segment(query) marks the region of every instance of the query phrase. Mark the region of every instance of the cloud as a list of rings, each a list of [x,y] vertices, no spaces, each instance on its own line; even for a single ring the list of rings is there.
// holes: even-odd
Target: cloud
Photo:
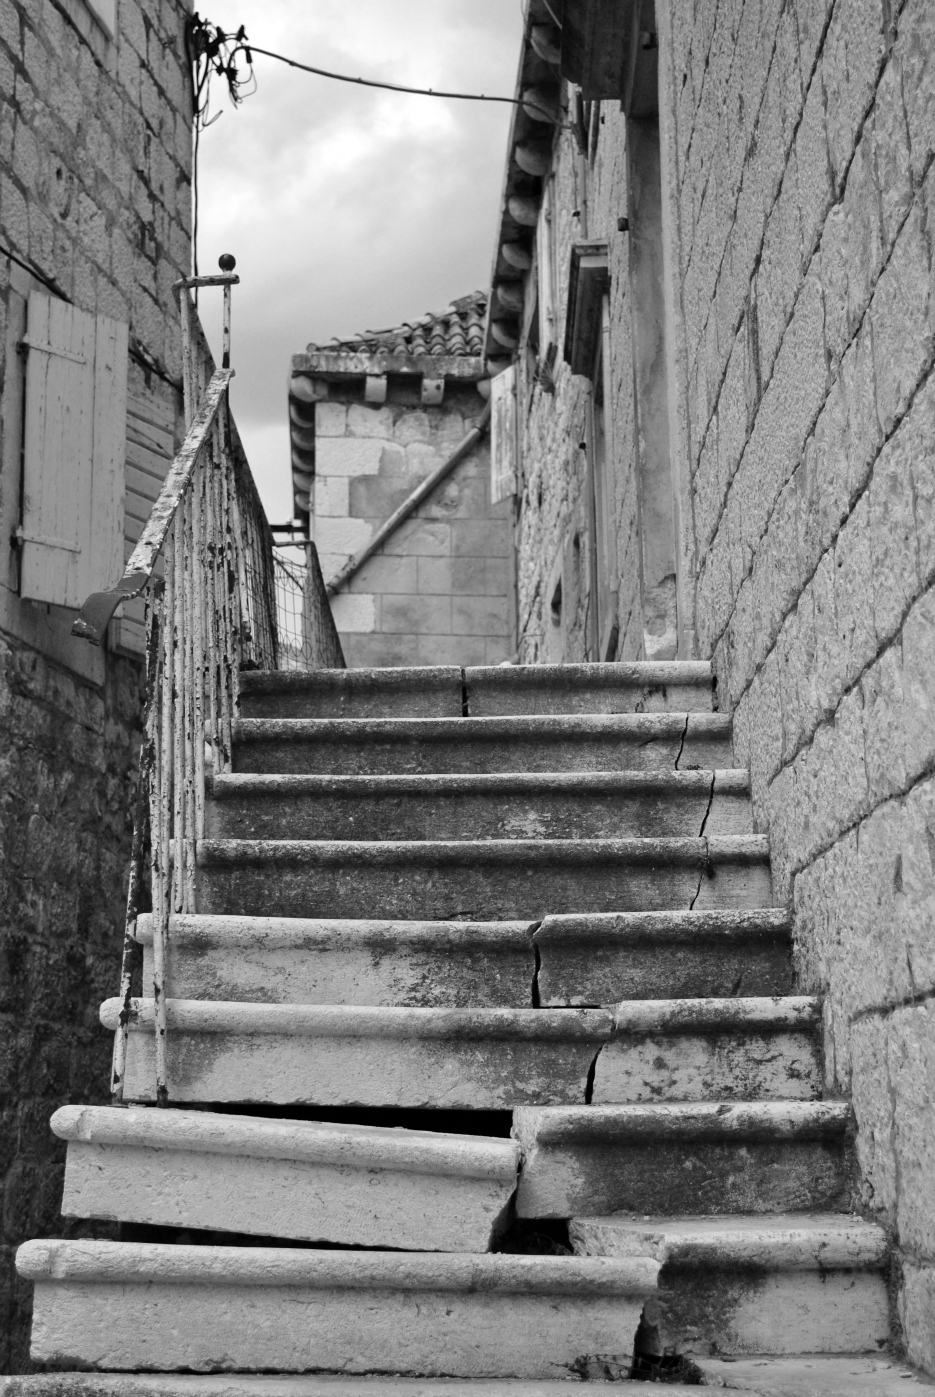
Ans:
[[[199,177],[201,271],[213,270],[220,252],[234,252],[243,283],[234,290],[234,408],[267,508],[278,521],[290,507],[285,384],[292,355],[311,343],[408,320],[488,283],[510,113],[507,105],[458,102],[369,90],[321,79],[256,56],[257,92],[234,111],[217,84],[214,103],[223,116],[202,135]],[[512,96],[522,27],[520,0],[247,0],[215,0],[209,18],[229,30],[243,23],[251,42],[325,68],[396,82]],[[201,313],[213,341],[215,308],[206,295]]]

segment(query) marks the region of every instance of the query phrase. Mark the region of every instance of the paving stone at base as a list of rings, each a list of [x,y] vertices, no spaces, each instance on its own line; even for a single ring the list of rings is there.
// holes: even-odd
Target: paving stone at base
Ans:
[[[109,1373],[61,1372],[0,1378],[0,1397],[568,1397],[568,1379],[466,1379],[438,1378],[409,1379],[392,1376],[364,1375],[355,1377],[327,1374],[300,1375]],[[589,1392],[607,1392],[607,1397],[613,1397],[623,1385],[634,1387],[632,1383],[588,1378]],[[679,1384],[669,1386],[670,1397],[690,1397],[697,1389]]]
[[[734,995],[775,995],[792,991],[791,937],[788,913],[783,909],[765,907],[761,909],[652,911],[635,913],[573,914],[546,916],[533,936],[539,955],[538,992],[541,1005],[608,1004],[627,999],[707,998]]]
[[[859,1218],[824,1214],[707,1218],[653,1218],[618,1216],[573,1219],[569,1228],[572,1247],[579,1255],[650,1256],[662,1263],[657,1296],[647,1304],[646,1318],[657,1326],[659,1343],[668,1351],[693,1355],[839,1353],[886,1346],[891,1337],[886,1275],[889,1248],[884,1230]]]
[[[847,1209],[850,1201],[846,1135],[852,1119],[848,1105],[834,1102],[759,1102],[594,1106],[520,1107],[514,1113],[514,1134],[523,1148],[523,1163],[516,1203],[519,1217],[566,1217],[626,1212],[665,1216]]]
[[[424,840],[536,838],[583,838],[686,837],[749,834],[753,831],[747,772],[729,771],[647,771],[596,773],[515,773],[349,776],[231,773],[216,777],[211,783],[206,809],[206,833],[213,838],[261,839]]]
[[[421,718],[463,716],[462,670],[456,666],[323,670],[310,672],[244,672],[239,678],[239,712],[245,718],[348,718],[352,719],[398,717]]]
[[[822,1058],[819,1034],[821,1007],[817,997],[624,1001],[615,1011],[613,1036],[596,1059],[592,1100],[594,1104],[663,1101],[702,1101],[811,1100],[820,1096],[822,1085]]]
[[[711,711],[713,704],[712,666],[705,661],[642,662],[630,663],[467,667],[463,676],[470,716],[486,716],[512,714],[662,712]]]
[[[652,910],[662,908],[754,908],[772,902],[767,842],[762,835],[701,839],[485,840],[405,842],[262,840],[202,840],[198,850],[198,912],[212,914],[324,917],[475,920],[539,918],[557,912]]]
[[[324,1371],[535,1377],[574,1376],[590,1354],[629,1356],[643,1304],[654,1291],[659,1263],[591,1258],[488,1255],[482,1256],[178,1246],[153,1244],[35,1241],[20,1247],[16,1264],[21,1275],[35,1282],[32,1356],[36,1361],[98,1368],[209,1371]]]
[[[170,997],[181,999],[244,1000],[260,1003],[335,1004],[467,1008],[480,1003],[488,1007],[531,1006],[535,961],[532,938],[535,922],[426,922],[182,915],[171,918],[167,950],[167,981]],[[137,938],[144,946],[143,985],[152,984],[152,918],[144,913],[137,921]]]
[[[512,1141],[450,1134],[148,1108],[66,1106],[52,1115],[52,1131],[68,1143],[62,1211],[65,1216],[110,1219],[183,1229],[196,1228],[301,1240],[427,1251],[485,1252],[491,1247],[516,1184],[520,1148]]]
[[[732,767],[731,722],[727,714],[654,714],[450,719],[272,720],[240,719],[234,724],[233,770],[241,772],[348,774],[479,772],[585,772]]]
[[[612,1014],[604,1010],[463,1010],[255,1004],[169,1000],[168,1005],[167,1057],[169,1098],[174,1101],[503,1109],[525,1102],[585,1102],[593,1059],[611,1034]],[[124,1091],[128,1100],[147,1102],[155,1098],[155,1054],[152,1000],[132,1002]],[[112,998],[101,1007],[101,1022],[112,1031],[116,1030],[121,1001]]]

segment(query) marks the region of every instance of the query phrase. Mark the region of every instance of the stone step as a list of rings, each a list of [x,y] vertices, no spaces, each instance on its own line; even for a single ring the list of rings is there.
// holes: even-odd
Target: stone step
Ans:
[[[891,1337],[887,1289],[888,1243],[883,1228],[848,1215],[808,1213],[791,1215],[657,1218],[617,1216],[572,1219],[569,1230],[573,1251],[581,1256],[649,1257],[662,1263],[657,1296],[646,1305],[645,1320],[656,1327],[660,1354],[667,1350],[697,1357],[738,1354],[844,1353],[885,1347]]]
[[[610,1004],[625,999],[714,998],[736,995],[783,995],[792,990],[791,936],[789,915],[784,909],[767,907],[754,910],[679,911],[550,915],[540,922],[533,937],[539,964],[537,979],[538,1000],[543,1006]]]
[[[730,716],[718,713],[651,713],[645,714],[413,719],[239,719],[234,726],[233,768],[239,772],[349,775],[421,773],[603,771],[728,768],[733,766]]]
[[[753,833],[747,771],[719,771],[649,771],[598,773],[527,773],[348,776],[233,773],[214,777],[207,806],[208,837],[252,839],[433,840],[508,838],[691,837]]]
[[[625,1002],[614,1013],[601,1009],[420,1009],[168,1000],[169,1094],[174,1100],[268,1102],[373,1106],[505,1108],[525,1102],[616,1104],[661,1101],[709,1101],[813,1098],[821,1091],[820,1002],[809,998]],[[154,1089],[153,1009],[151,1000],[133,1000],[124,1094],[131,1100],[150,1100]],[[101,1006],[104,1026],[116,1030],[119,1000]]]
[[[594,1105],[667,1101],[706,1101],[815,1100],[822,1088],[821,1003],[814,997],[763,998],[685,999],[622,1002],[615,1010],[612,1035],[595,1060],[591,1101]]]
[[[315,1105],[506,1109],[523,1102],[586,1102],[593,1059],[611,1035],[613,1016],[609,1010],[445,1009],[286,1005],[168,1000],[167,1052],[169,1098],[173,1101],[268,1103]],[[152,1101],[156,1090],[152,1000],[132,1000],[124,1094],[129,1101]],[[101,1023],[115,1032],[122,1003],[112,998],[101,1007]]]
[[[568,1379],[411,1379],[370,1375],[351,1377],[327,1374],[279,1375],[236,1374],[96,1373],[69,1371],[0,1377],[0,1397],[568,1397]],[[932,1397],[932,1383],[892,1357],[859,1353],[843,1356],[831,1355],[785,1358],[773,1357],[706,1359],[700,1365],[709,1385],[747,1393],[749,1397],[924,1397]],[[615,1397],[625,1385],[634,1393],[638,1382],[589,1378],[589,1390]],[[669,1384],[669,1397],[691,1397],[698,1385]]]
[[[711,711],[714,706],[714,683],[710,664],[705,661],[629,662],[625,663],[468,667],[463,674],[468,713],[473,717],[528,714],[615,713]]]
[[[783,909],[765,908],[752,911],[683,911],[550,916],[539,922],[386,921],[192,915],[172,916],[167,948],[167,985],[174,998],[309,1004],[345,1004],[423,1007],[549,1007],[611,1005],[623,999],[717,998],[789,994],[793,985],[788,915]],[[143,985],[152,984],[152,921],[149,913],[139,915],[136,935],[144,950]]]
[[[505,922],[330,920],[291,917],[190,916],[171,917],[167,949],[167,983],[170,996],[178,999],[247,1001],[296,1004],[336,1004],[423,1007],[532,1007],[535,972],[534,921]],[[143,913],[137,921],[137,938],[144,948],[143,985],[152,985],[152,917]]]
[[[536,919],[555,913],[763,907],[772,901],[767,839],[762,835],[677,839],[391,841],[205,840],[199,844],[197,911],[208,914],[408,919]]]
[[[35,1284],[32,1355],[36,1362],[93,1368],[207,1371],[329,1371],[464,1376],[573,1377],[591,1354],[629,1356],[643,1304],[654,1291],[659,1264],[652,1260],[513,1255],[473,1255],[228,1247],[54,1240],[26,1242],[17,1253],[17,1271]]]
[[[63,1106],[50,1121],[55,1134],[68,1142],[62,1213],[66,1216],[109,1219],[177,1228],[198,1228],[297,1240],[425,1251],[485,1252],[490,1249],[516,1185],[520,1147],[511,1140],[430,1132],[163,1109]]]
[[[245,672],[240,681],[240,715],[245,718],[316,718],[445,717],[544,714],[712,711],[714,690],[710,663],[699,661],[594,664],[475,667],[430,667],[321,670],[309,673]]]
[[[464,709],[462,670],[457,666],[369,668],[304,672],[246,671],[239,677],[239,711],[242,718],[323,718],[354,719],[403,717],[416,718],[462,717]]]
[[[524,1162],[517,1195],[519,1217],[572,1217],[624,1212],[663,1216],[846,1210],[849,1206],[848,1137],[851,1125],[851,1107],[840,1101],[733,1103],[658,1103],[653,1105],[521,1107],[514,1113],[514,1134],[522,1146]]]

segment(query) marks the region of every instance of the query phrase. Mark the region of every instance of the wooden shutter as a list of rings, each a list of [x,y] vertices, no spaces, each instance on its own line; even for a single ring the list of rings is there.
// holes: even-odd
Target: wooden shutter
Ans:
[[[107,317],[91,315],[57,299],[31,291],[28,304],[22,519],[20,534],[22,545],[20,592],[24,598],[78,609],[91,592],[110,586],[120,578],[123,564],[123,473],[128,327]]]
[[[495,504],[515,494],[518,480],[517,461],[518,451],[517,438],[516,383],[515,367],[511,366],[491,380],[491,501]]]
[[[148,519],[176,452],[176,407],[141,385],[128,393],[126,420],[126,462],[123,540],[123,562],[128,560]],[[123,604],[110,629],[111,647],[135,654],[145,654],[144,600],[139,598]],[[161,556],[156,565],[157,576],[162,574]]]

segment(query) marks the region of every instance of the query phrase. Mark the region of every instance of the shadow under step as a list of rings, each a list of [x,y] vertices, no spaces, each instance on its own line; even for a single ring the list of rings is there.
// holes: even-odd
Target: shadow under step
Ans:
[[[752,811],[746,770],[587,773],[535,773],[345,776],[232,773],[213,778],[206,810],[208,837],[249,839],[436,840],[495,838],[689,837],[752,834]]]
[[[166,980],[171,998],[283,1003],[377,1005],[411,1007],[500,1007],[612,1005],[623,999],[712,998],[787,995],[793,987],[788,913],[781,908],[751,910],[681,911],[547,916],[542,922],[390,921],[177,914],[170,919]],[[153,983],[151,913],[138,917],[136,934],[144,949],[143,985]]]
[[[108,1369],[300,1372],[317,1369],[343,1372],[470,1376],[574,1377],[589,1355],[616,1355],[627,1362],[644,1302],[654,1292],[659,1265],[651,1259],[635,1259],[328,1251],[54,1240],[26,1242],[17,1253],[18,1274],[35,1283],[32,1355],[36,1361]]]
[[[605,1106],[520,1107],[514,1114],[514,1134],[522,1146],[524,1163],[517,1195],[517,1216],[566,1218],[624,1212],[663,1216],[844,1210],[850,1206],[848,1146],[852,1117],[849,1104],[829,1101],[668,1103]]]
[[[728,1354],[846,1353],[884,1347],[891,1340],[887,1289],[888,1243],[882,1227],[844,1214],[806,1213],[793,1215],[658,1218],[615,1216],[572,1219],[569,1230],[573,1250],[578,1255],[651,1258],[662,1263],[657,1296],[648,1303],[645,1319],[656,1327],[659,1349],[700,1357]]]
[[[599,771],[731,768],[732,762],[730,715],[715,713],[663,713],[655,714],[416,719],[239,719],[234,723],[233,768],[238,772],[349,774]]]
[[[168,1000],[167,1065],[169,1098],[176,1101],[501,1109],[524,1103],[578,1103],[597,1102],[812,1097],[820,1090],[819,1003],[811,998],[750,1000],[624,1002],[615,1013],[605,1009],[437,1009],[255,1004],[239,1002]],[[132,1000],[124,1088],[126,1099],[149,1102],[156,1095],[153,1000]],[[115,1032],[122,1002],[112,998],[101,1007],[103,1026]]]
[[[520,1150],[511,1140],[430,1132],[139,1107],[65,1106],[52,1115],[52,1130],[68,1143],[62,1215],[189,1229],[215,1230],[306,1241],[426,1251],[486,1252],[490,1249],[516,1185]]]
[[[242,716],[251,718],[374,717],[461,717],[466,703],[470,716],[530,714],[680,711],[712,711],[714,682],[708,661],[674,661],[554,666],[430,667],[321,670],[310,673],[246,672],[240,678],[240,708]]]
[[[383,841],[202,840],[198,848],[197,911],[201,913],[280,916],[424,919],[533,919],[553,913],[761,907],[772,903],[768,842],[762,834],[691,839]]]

